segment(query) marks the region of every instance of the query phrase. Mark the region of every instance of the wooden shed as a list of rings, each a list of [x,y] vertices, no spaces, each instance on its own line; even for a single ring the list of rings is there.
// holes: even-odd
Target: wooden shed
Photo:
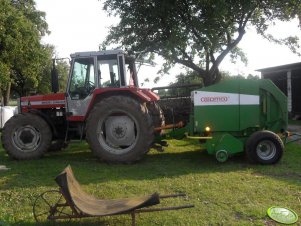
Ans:
[[[273,67],[265,68],[256,70],[262,73],[260,78],[271,79],[276,86],[288,97],[288,111],[292,117],[297,115],[301,117],[301,62],[297,63],[282,65]]]

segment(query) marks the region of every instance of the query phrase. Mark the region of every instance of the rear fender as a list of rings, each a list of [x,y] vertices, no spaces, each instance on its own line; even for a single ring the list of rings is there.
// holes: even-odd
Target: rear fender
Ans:
[[[123,90],[120,89],[116,90],[112,90],[105,92],[99,92],[98,94],[97,90],[94,92],[93,97],[89,105],[87,113],[85,117],[86,120],[90,112],[93,108],[95,104],[100,102],[104,99],[113,96],[125,96],[130,97],[142,104],[149,102],[156,101],[159,99],[159,96],[149,90],[149,91],[145,89],[127,89]]]

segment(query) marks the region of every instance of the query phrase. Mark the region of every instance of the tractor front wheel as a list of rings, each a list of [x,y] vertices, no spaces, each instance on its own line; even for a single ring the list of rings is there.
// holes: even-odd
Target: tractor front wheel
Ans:
[[[4,148],[7,152],[9,156],[15,159],[21,160],[34,159],[41,158],[48,149],[51,143],[52,137],[52,133],[50,127],[44,119],[37,115],[29,113],[22,114],[18,114],[9,119],[5,125],[3,129],[2,136],[2,143]]]
[[[284,146],[283,142],[282,141],[278,135],[270,131],[258,131],[254,133],[249,137],[249,138],[246,145],[246,153],[248,158],[250,162],[254,163],[269,164],[274,164],[278,162],[281,158],[283,154]]]
[[[125,96],[113,96],[105,99],[95,105],[90,114],[87,121],[86,132],[86,138],[94,154],[99,158],[107,162],[120,163],[131,163],[140,160],[143,156],[148,151],[153,140],[153,130],[152,121],[147,109],[145,106],[132,98]]]

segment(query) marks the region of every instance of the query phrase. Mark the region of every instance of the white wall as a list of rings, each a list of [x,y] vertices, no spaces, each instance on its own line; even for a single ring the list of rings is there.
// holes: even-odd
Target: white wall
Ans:
[[[3,128],[4,125],[13,115],[18,113],[18,109],[17,106],[0,106],[0,128]]]

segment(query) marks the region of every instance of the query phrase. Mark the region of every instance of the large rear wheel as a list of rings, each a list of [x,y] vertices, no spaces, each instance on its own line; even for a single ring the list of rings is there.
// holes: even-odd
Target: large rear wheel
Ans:
[[[156,128],[161,127],[165,125],[165,119],[164,114],[161,108],[158,104],[159,103],[153,102],[149,102],[148,104],[147,102],[147,107],[151,116],[154,128]],[[163,134],[163,130],[158,130],[154,132],[156,136],[157,135],[161,135]]]
[[[34,114],[28,113],[18,114],[9,119],[5,125],[3,129],[2,136],[2,143],[4,148],[7,152],[9,156],[15,159],[21,160],[32,159],[36,159],[41,157],[48,149],[51,143],[52,135],[51,129],[45,120],[39,116]]]
[[[121,163],[131,163],[140,160],[143,156],[148,151],[153,140],[153,128],[151,119],[145,106],[132,98],[124,96],[112,96],[101,101],[100,103],[96,104],[91,112],[87,121],[86,134],[87,140],[94,154],[101,159],[108,162]]]

